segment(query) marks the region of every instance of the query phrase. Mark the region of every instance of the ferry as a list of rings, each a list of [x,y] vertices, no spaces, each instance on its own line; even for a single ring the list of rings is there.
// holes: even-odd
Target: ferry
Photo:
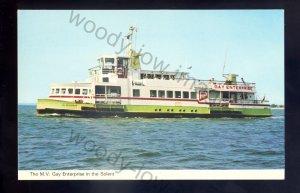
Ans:
[[[136,53],[132,48],[132,37],[137,28],[130,26],[128,35],[126,36],[129,43],[128,49],[125,54],[117,54],[103,55],[97,58],[97,65],[89,69],[89,78],[84,82],[60,83],[55,83],[50,86],[50,92],[48,98],[38,99],[36,109],[38,114],[45,114],[72,115],[82,117],[138,117],[161,118],[201,117],[208,118],[231,117],[267,117],[272,116],[269,102],[264,98],[259,100],[256,94],[256,87],[255,83],[246,82],[242,79],[238,82],[238,74],[223,74],[225,80],[219,81],[213,79],[208,80],[199,80],[190,77],[188,72],[174,71],[166,71],[142,70],[140,63],[140,53]]]

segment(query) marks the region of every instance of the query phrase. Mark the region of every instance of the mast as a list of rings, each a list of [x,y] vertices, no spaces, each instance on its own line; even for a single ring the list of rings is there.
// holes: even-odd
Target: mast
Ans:
[[[137,28],[132,26],[129,28],[129,32],[127,36],[126,37],[128,41],[128,47],[127,54],[130,58],[130,69],[132,69],[136,70],[140,69],[139,55],[140,57],[141,55],[141,53],[136,53],[132,48],[132,42],[133,32],[137,32]]]
[[[128,46],[129,44],[127,52],[128,56],[132,57],[131,56],[132,52],[132,38],[134,30],[136,32],[137,32],[137,28],[132,26],[129,27],[129,32],[127,36],[126,37],[128,41]]]
[[[130,26],[129,29],[128,35],[126,35],[126,36],[128,43],[129,47],[128,45],[127,54],[129,58],[130,56],[130,58],[129,62],[130,60],[128,71],[129,74],[129,69],[131,72],[132,70],[130,69],[132,69],[134,62],[133,52],[132,47],[132,40],[133,32],[136,31],[137,33],[137,28],[132,26]],[[132,95],[132,91],[131,93],[132,87],[132,71],[130,74],[131,74],[131,78],[127,77],[127,88],[128,96],[131,97]],[[128,100],[128,104],[131,104],[131,100]]]
[[[222,76],[225,78],[227,78],[226,74],[224,74],[225,66],[227,57],[228,49],[226,49],[224,62],[222,72]]]

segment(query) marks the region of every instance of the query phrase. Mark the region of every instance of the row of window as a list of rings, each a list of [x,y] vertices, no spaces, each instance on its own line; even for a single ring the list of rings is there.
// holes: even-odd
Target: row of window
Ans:
[[[180,91],[175,91],[155,90],[150,90],[150,97],[167,98],[177,98],[192,99],[196,99],[196,92]],[[61,94],[63,95],[67,94],[71,95],[73,94],[78,95],[82,94],[83,95],[91,94],[91,89],[85,89],[75,88],[77,89],[69,88],[53,88],[51,93],[54,94]],[[97,86],[96,89],[96,94],[104,94],[105,92],[104,86]],[[115,92],[120,94],[120,87],[109,87],[109,93],[113,93]],[[140,89],[133,89],[133,96],[136,97],[140,97]]]
[[[141,79],[155,79],[153,78],[157,79],[161,79],[163,78],[164,80],[168,80],[172,79],[173,80],[175,79],[175,75],[170,75],[154,74],[141,74]]]
[[[167,98],[177,98],[192,99],[196,99],[197,97],[196,92],[180,91],[174,91],[156,90],[150,90],[150,97]],[[140,89],[133,89],[133,96],[136,97],[140,97]]]
[[[121,87],[119,86],[97,86],[96,85],[95,90],[96,95],[114,94],[122,95],[121,94]]]
[[[54,94],[71,94],[69,95],[73,94],[78,95],[82,94],[83,95],[87,95],[89,91],[89,94],[91,94],[91,89],[83,89],[77,88],[75,89],[71,88],[65,89],[67,88],[53,88],[51,93]]]

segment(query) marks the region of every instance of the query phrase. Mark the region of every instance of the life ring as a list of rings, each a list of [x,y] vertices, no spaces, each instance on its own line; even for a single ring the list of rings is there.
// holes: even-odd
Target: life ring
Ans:
[[[201,101],[208,98],[208,96],[207,92],[199,92],[199,101]]]

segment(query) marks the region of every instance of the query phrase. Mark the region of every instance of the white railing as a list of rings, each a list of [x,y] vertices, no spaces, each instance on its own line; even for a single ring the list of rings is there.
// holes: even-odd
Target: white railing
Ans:
[[[102,69],[102,74],[114,73],[112,72],[114,72],[113,69]]]
[[[110,98],[118,98],[122,95],[116,93],[112,93],[110,94],[96,94],[97,97]]]
[[[96,103],[97,104],[121,104],[121,100],[120,96],[122,95],[116,93],[113,93],[109,94],[96,94],[96,97],[100,97],[95,99]]]
[[[269,101],[265,100],[264,101],[260,100],[236,100],[236,102],[233,98],[229,99],[212,98],[211,98],[210,97],[209,102],[220,103],[233,103],[248,104],[269,104]]]

